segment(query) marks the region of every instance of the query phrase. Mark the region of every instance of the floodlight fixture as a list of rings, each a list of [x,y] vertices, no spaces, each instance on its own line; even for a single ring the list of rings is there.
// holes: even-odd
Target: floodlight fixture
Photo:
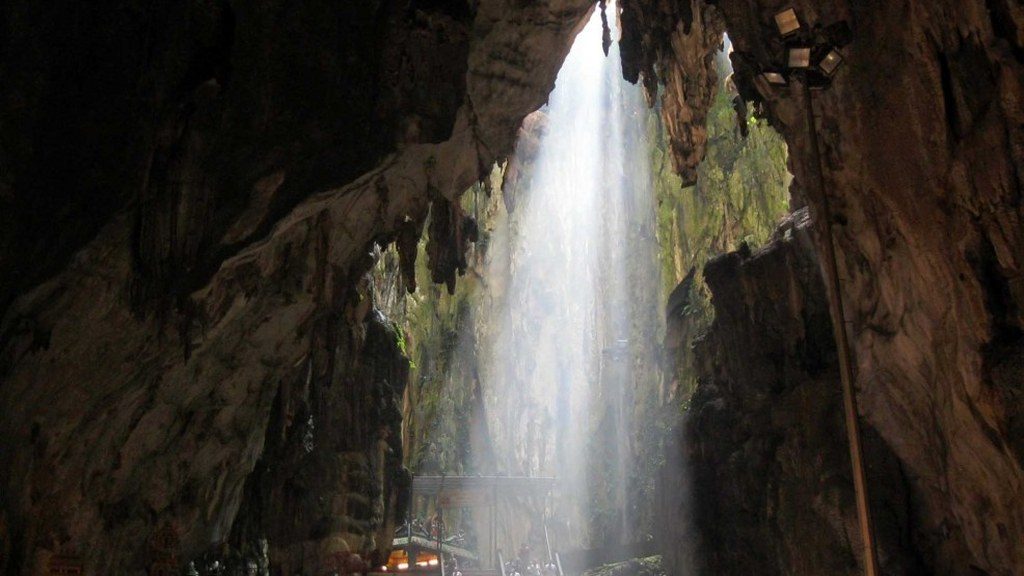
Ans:
[[[788,8],[775,14],[774,18],[779,34],[783,37],[787,37],[797,32],[801,27],[796,11],[792,8]]]
[[[766,71],[762,73],[762,76],[766,82],[770,85],[779,86],[784,86],[788,84],[788,83],[785,77],[782,73],[775,71]]]
[[[843,58],[840,52],[833,47],[822,59],[818,64],[818,66],[822,73],[831,78],[842,64]]]
[[[811,53],[811,47],[793,47],[788,49],[788,67],[794,69],[805,69],[810,67]]]

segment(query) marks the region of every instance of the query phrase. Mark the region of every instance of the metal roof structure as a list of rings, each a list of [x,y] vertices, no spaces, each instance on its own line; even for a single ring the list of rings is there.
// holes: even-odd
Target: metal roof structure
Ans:
[[[411,544],[423,549],[441,552],[472,560],[477,560],[477,555],[470,550],[442,542],[439,544],[437,540],[425,538],[414,534],[411,539],[405,536],[394,538],[392,542],[392,547],[404,549]]]

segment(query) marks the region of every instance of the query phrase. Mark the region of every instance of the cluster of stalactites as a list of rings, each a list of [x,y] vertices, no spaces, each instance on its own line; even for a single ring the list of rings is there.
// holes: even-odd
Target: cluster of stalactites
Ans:
[[[652,0],[621,0],[619,4],[622,35],[620,45],[624,79],[633,83],[642,81],[649,106],[654,106],[660,93],[660,110],[668,139],[674,169],[681,176],[684,187],[696,183],[696,169],[706,152],[707,134],[705,126],[708,111],[713,104],[718,85],[713,54],[722,48],[724,22],[716,8],[698,0],[669,3]]]

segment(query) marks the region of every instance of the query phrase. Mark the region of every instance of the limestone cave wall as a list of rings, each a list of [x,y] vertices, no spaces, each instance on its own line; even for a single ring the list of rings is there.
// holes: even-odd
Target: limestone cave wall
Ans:
[[[0,314],[0,573],[34,575],[57,561],[81,565],[88,573],[135,574],[178,567],[193,558],[261,556],[261,543],[239,551],[233,545],[265,538],[268,551],[292,568],[315,570],[336,553],[360,554],[363,561],[379,554],[396,507],[398,402],[405,378],[386,320],[378,317],[363,281],[374,245],[398,241],[408,271],[427,212],[434,206],[430,255],[435,281],[453,282],[471,226],[453,199],[511,149],[520,120],[543,103],[575,33],[592,7],[589,1],[525,2],[203,2],[6,3],[0,10],[0,136]]]
[[[1024,557],[1024,471],[1021,376],[1024,233],[1021,202],[1024,132],[1022,128],[1022,37],[1024,12],[1019,4],[1007,2],[787,2],[714,1],[735,48],[733,56],[739,93],[783,134],[789,146],[794,207],[809,204],[812,217],[832,219],[850,335],[855,349],[858,396],[869,444],[868,465],[872,475],[881,474],[895,458],[898,481],[873,480],[874,506],[886,506],[887,491],[902,484],[899,512],[878,512],[882,525],[890,515],[900,517],[898,542],[920,563],[897,561],[898,553],[882,551],[887,573],[963,574],[1019,575]],[[834,453],[775,452],[773,465],[789,477],[770,487],[734,484],[747,470],[761,470],[765,448],[752,431],[750,438],[733,437],[717,456],[714,436],[725,433],[710,415],[728,407],[746,415],[737,427],[769,435],[763,443],[798,438],[805,418],[828,417],[812,410],[793,412],[793,429],[779,436],[771,433],[787,406],[740,398],[716,381],[713,370],[697,388],[704,409],[691,424],[697,448],[693,490],[709,489],[709,478],[716,478],[712,509],[728,494],[735,500],[724,508],[744,511],[735,518],[697,514],[695,530],[702,535],[741,536],[720,531],[755,526],[728,551],[716,542],[706,551],[723,573],[846,573],[853,565],[827,567],[812,560],[842,517],[802,519],[817,524],[816,534],[805,534],[803,524],[757,532],[784,512],[786,482],[801,482]],[[792,5],[798,11],[807,41],[840,45],[845,61],[827,89],[812,92],[808,103],[798,85],[774,87],[757,79],[758,73],[785,65],[785,44],[774,27],[773,14]],[[766,305],[756,286],[771,286],[775,272],[766,269],[753,278],[754,266],[719,263],[706,274],[735,274],[753,299],[741,308],[753,314]],[[808,190],[816,181],[810,138],[818,138],[830,214]],[[735,365],[736,349],[705,344],[703,361],[720,366]],[[771,374],[805,352],[783,348],[770,357]],[[722,284],[715,296],[716,311],[730,312],[735,289]],[[779,337],[798,327],[783,312],[768,337]],[[811,485],[802,509],[816,515],[825,508]],[[727,379],[734,386],[759,386],[759,374]],[[761,564],[747,563],[749,548],[764,551]],[[801,533],[806,546],[796,555],[788,549]],[[750,363],[764,350],[749,341]],[[856,534],[843,547],[860,554]],[[813,131],[807,121],[807,105],[814,106]],[[770,515],[768,520],[749,517],[752,510]],[[728,469],[726,476],[701,476]],[[828,398],[812,403],[820,411]],[[815,248],[824,241],[813,234]]]

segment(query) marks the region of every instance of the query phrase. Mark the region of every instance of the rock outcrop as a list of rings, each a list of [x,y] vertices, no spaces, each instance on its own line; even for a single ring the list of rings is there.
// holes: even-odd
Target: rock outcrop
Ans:
[[[371,311],[334,335],[337,351],[331,366],[311,367],[305,390],[295,391],[283,386],[275,403],[261,461],[247,480],[246,492],[231,538],[234,550],[243,550],[263,540],[269,543],[269,565],[279,574],[361,571],[385,563],[382,553],[389,548],[396,520],[404,515],[409,478],[401,463],[401,401],[409,364],[399,347],[396,329],[376,309]],[[288,405],[299,397],[304,401],[298,405]]]
[[[669,574],[852,575],[861,573],[854,550],[858,527],[842,409],[842,398],[827,303],[811,239],[806,208],[783,224],[772,241],[758,252],[737,251],[715,259],[706,266],[704,275],[713,295],[715,321],[694,347],[699,384],[682,425],[683,444],[674,448],[685,451],[689,474],[683,489],[670,477],[662,478],[663,486],[676,486],[676,491],[663,490],[662,543]],[[910,499],[903,470],[889,448],[870,427],[865,429],[870,481],[884,574],[923,574],[911,538]],[[668,320],[686,322],[685,316]]]

